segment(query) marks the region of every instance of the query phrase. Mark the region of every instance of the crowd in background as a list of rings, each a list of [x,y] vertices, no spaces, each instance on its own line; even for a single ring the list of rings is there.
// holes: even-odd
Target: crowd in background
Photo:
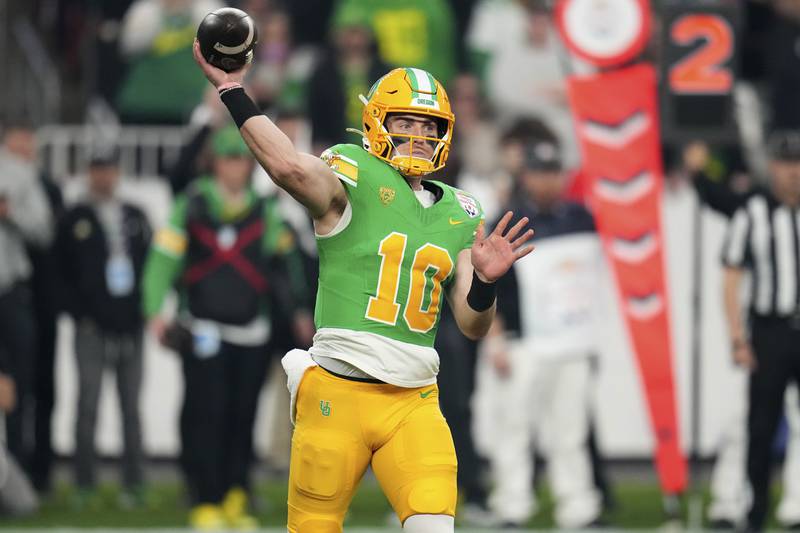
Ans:
[[[315,272],[313,227],[301,211],[260,174],[234,130],[232,139],[227,113],[192,60],[191,49],[197,25],[208,12],[227,3],[245,10],[258,21],[259,40],[246,85],[254,100],[298,146],[317,155],[334,143],[360,143],[362,104],[359,98],[388,68],[411,65],[430,71],[447,89],[456,118],[453,150],[446,168],[434,177],[476,194],[491,222],[509,206],[530,216],[540,242],[579,235],[588,245],[574,253],[589,265],[600,255],[593,220],[569,185],[581,164],[564,82],[570,63],[554,29],[550,3],[544,0],[342,0],[336,1],[222,0],[38,0],[28,5],[55,57],[65,85],[63,122],[110,120],[125,125],[149,124],[187,126],[189,133],[177,161],[163,173],[175,197],[167,228],[153,228],[141,209],[118,197],[119,155],[113,138],[93,145],[88,161],[86,190],[78,203],[65,206],[59,188],[65,176],[45,176],[37,165],[35,126],[10,108],[3,114],[0,164],[0,409],[6,413],[6,441],[18,488],[0,490],[0,501],[9,513],[31,512],[37,506],[35,493],[50,490],[53,454],[49,427],[53,408],[56,318],[62,311],[74,318],[80,391],[76,425],[75,478],[79,508],[93,495],[98,394],[104,367],[115,370],[124,431],[124,505],[144,505],[144,460],[138,400],[142,384],[142,337],[146,329],[183,357],[187,392],[181,416],[182,464],[195,512],[207,501],[225,499],[227,513],[244,521],[256,396],[267,374],[266,354],[310,344]],[[518,308],[538,305],[551,320],[547,326],[561,333],[590,319],[586,304],[592,271],[561,278],[558,291],[578,294],[570,310],[547,302],[546,288],[526,285],[537,273],[521,272],[501,290],[501,325],[481,347],[461,336],[451,316],[443,316],[439,334],[441,404],[456,442],[465,518],[475,523],[523,524],[536,509],[531,493],[532,465],[523,466],[530,445],[547,458],[557,502],[556,523],[567,528],[598,524],[603,507],[612,503],[594,438],[587,395],[595,355],[590,347],[559,340],[554,350],[570,356],[528,368],[515,338],[551,334],[527,325]],[[800,0],[745,1],[740,82],[759,95],[759,124],[766,131],[800,130],[800,113],[795,101],[800,89]],[[754,186],[767,184],[740,145],[712,146],[697,138],[664,149],[670,180],[695,182],[700,196],[713,207],[733,217]],[[472,440],[470,402],[481,357],[499,376],[520,380],[506,390],[509,402],[532,401],[550,409],[537,415],[557,438],[542,444],[515,420],[499,419],[496,428],[510,436],[499,452]],[[800,142],[783,132],[760,157],[785,162],[800,161]],[[178,287],[181,319],[170,322],[160,316],[163,299],[174,283]],[[743,520],[743,499],[711,517],[722,525]],[[787,525],[800,525],[800,494],[780,517]],[[239,267],[216,273],[208,261],[237,254]],[[230,351],[242,367],[208,366]],[[252,291],[253,299],[232,309],[230,294]],[[259,246],[238,240],[253,226]],[[236,325],[203,329],[201,321]],[[212,411],[214,424],[197,424]],[[563,384],[548,393],[542,382]],[[524,396],[531,388],[541,391],[535,399]]]

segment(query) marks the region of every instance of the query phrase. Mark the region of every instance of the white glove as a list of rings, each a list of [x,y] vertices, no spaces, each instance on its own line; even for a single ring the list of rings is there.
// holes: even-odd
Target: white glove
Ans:
[[[297,392],[301,381],[306,371],[317,364],[312,358],[308,351],[297,349],[293,349],[284,356],[281,361],[282,365],[287,376],[287,386],[290,393],[290,418],[292,425],[295,425]]]

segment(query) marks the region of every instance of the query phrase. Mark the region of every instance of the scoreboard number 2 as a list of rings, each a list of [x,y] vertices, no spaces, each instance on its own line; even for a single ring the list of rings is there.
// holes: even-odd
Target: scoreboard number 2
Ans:
[[[690,14],[676,19],[670,30],[670,36],[674,43],[680,46],[688,46],[704,38],[705,43],[671,67],[669,73],[670,89],[674,94],[726,94],[732,90],[734,78],[730,68],[725,65],[734,53],[734,39],[733,30],[728,21],[719,16],[711,14]]]

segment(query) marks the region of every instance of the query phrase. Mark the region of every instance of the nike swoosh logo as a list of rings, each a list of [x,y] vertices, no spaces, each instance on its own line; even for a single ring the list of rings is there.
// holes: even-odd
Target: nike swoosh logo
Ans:
[[[463,223],[465,221],[463,220],[455,220],[451,217],[450,219],[449,217],[449,223],[452,225],[458,225]]]
[[[420,392],[420,397],[423,399],[427,398],[429,395],[435,391],[435,389],[433,389],[426,392]]]

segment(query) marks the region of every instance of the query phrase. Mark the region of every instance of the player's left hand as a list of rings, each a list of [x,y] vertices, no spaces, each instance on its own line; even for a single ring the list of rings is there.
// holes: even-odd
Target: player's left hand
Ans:
[[[533,230],[529,229],[517,237],[520,232],[529,222],[528,217],[523,217],[510,229],[504,234],[507,227],[513,216],[513,212],[509,211],[500,220],[492,233],[485,237],[484,224],[479,225],[471,251],[471,257],[472,265],[479,279],[487,283],[493,283],[502,276],[510,269],[514,262],[529,254],[534,249],[533,245],[525,245],[534,234]]]

